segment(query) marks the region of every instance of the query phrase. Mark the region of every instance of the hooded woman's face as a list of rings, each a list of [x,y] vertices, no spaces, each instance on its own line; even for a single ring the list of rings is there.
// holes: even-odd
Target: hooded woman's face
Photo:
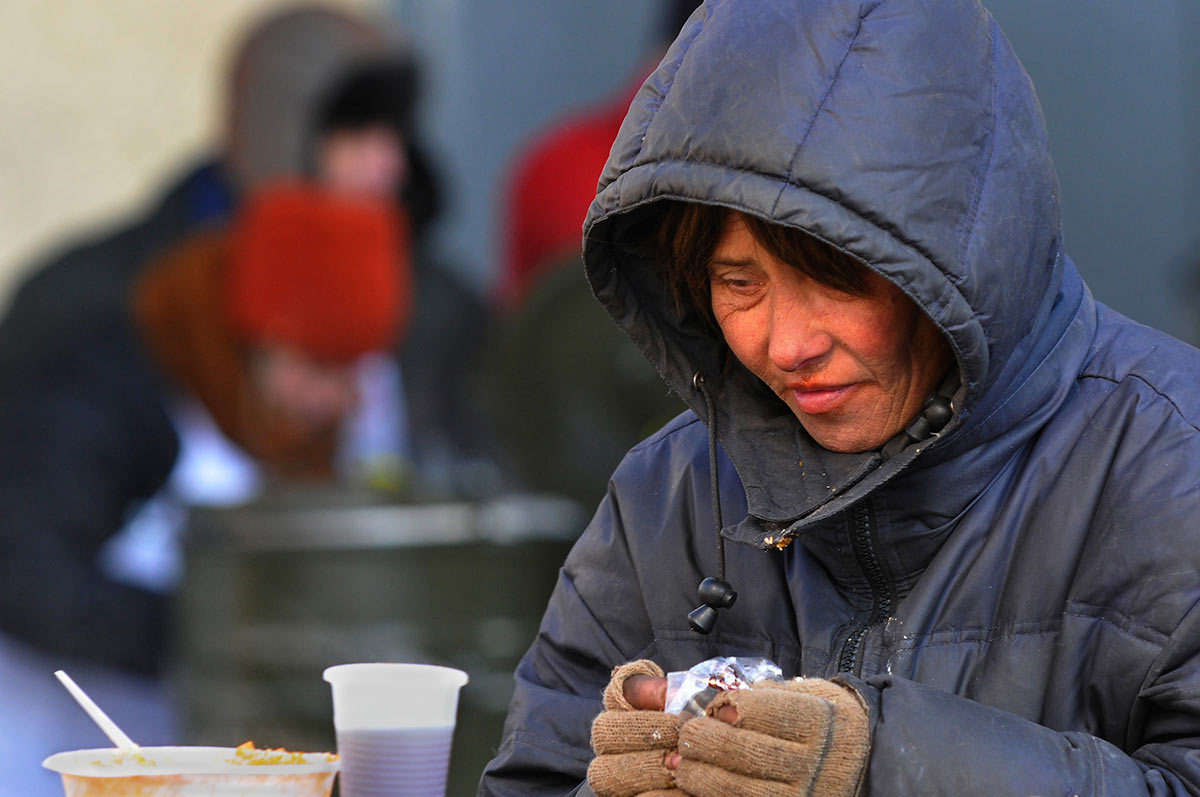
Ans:
[[[865,295],[848,294],[821,283],[770,254],[751,233],[740,213],[729,213],[709,266],[713,313],[728,345],[738,360],[782,398],[817,444],[837,452],[856,452],[877,449],[908,425],[943,377],[952,360],[948,343],[928,318],[893,283],[870,271]]]

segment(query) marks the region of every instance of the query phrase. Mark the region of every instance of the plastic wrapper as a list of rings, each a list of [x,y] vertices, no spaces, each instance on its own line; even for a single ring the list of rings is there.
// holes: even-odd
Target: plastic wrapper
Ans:
[[[777,665],[765,658],[734,657],[717,657],[700,662],[688,670],[668,673],[665,712],[690,717],[702,715],[709,702],[721,691],[746,688],[755,683],[765,680],[782,680],[782,671]]]

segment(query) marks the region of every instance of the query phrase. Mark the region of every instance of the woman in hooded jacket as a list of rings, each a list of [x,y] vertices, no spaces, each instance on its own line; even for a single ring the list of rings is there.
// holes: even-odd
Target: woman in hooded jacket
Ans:
[[[633,101],[585,224],[585,270],[597,297],[691,409],[632,450],[612,476],[606,496],[561,572],[537,638],[521,663],[503,740],[481,783],[480,794],[856,794],[899,795],[1200,794],[1200,491],[1200,352],[1096,303],[1063,248],[1057,188],[1043,121],[1031,84],[994,20],[978,3],[961,0],[710,0],[694,16]],[[720,694],[700,716],[685,720],[663,712],[664,675],[718,656],[766,657],[790,680]]]

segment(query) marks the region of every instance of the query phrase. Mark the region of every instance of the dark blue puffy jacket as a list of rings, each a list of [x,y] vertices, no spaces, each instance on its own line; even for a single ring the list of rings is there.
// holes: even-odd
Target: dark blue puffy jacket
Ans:
[[[1200,352],[1095,303],[1063,249],[1056,182],[1041,113],[1030,82],[991,16],[973,0],[723,0],[699,10],[632,103],[585,226],[585,262],[596,295],[700,418],[706,407],[691,378],[699,370],[715,392],[720,484],[727,528],[728,577],[740,595],[707,637],[687,628],[700,579],[717,571],[705,425],[689,412],[631,451],[611,480],[607,496],[562,571],[539,635],[517,670],[517,687],[501,748],[484,776],[480,794],[564,794],[580,787],[590,756],[589,727],[612,666],[644,656],[676,671],[715,655],[762,655],[776,660],[788,675],[849,675],[871,705],[872,744],[864,793],[878,795],[1123,795],[1200,794]],[[740,366],[723,372],[726,347],[692,315],[677,320],[654,268],[655,202],[671,198],[717,204],[801,228],[867,263],[919,304],[950,341],[962,378],[952,419],[939,437],[911,442],[897,455],[831,453],[813,444],[790,411]]]

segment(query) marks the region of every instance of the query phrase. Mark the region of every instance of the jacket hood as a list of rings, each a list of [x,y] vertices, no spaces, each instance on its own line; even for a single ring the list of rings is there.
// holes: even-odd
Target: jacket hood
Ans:
[[[704,399],[693,386],[693,374],[701,372],[716,401],[716,435],[745,485],[752,526],[726,535],[764,541],[765,529],[786,535],[842,509],[911,467],[932,467],[986,448],[995,457],[1032,433],[1066,394],[1065,372],[1077,367],[1094,331],[1095,306],[1062,248],[1058,190],[1042,115],[1028,77],[993,19],[980,4],[963,0],[710,0],[695,13],[636,96],[618,136],[584,226],[585,268],[594,293],[677,393],[704,419]],[[803,230],[861,260],[898,286],[925,311],[950,342],[961,378],[952,419],[937,438],[911,444],[897,455],[833,453],[816,445],[784,404],[741,365],[725,370],[725,343],[696,316],[677,317],[657,274],[654,231],[662,199],[693,201],[731,208]]]
[[[253,24],[238,44],[230,66],[225,143],[231,176],[241,191],[271,180],[296,177],[307,172],[308,151],[323,103],[353,69],[385,59],[412,58],[407,43],[398,32],[346,9],[312,4],[299,4],[274,10]]]

